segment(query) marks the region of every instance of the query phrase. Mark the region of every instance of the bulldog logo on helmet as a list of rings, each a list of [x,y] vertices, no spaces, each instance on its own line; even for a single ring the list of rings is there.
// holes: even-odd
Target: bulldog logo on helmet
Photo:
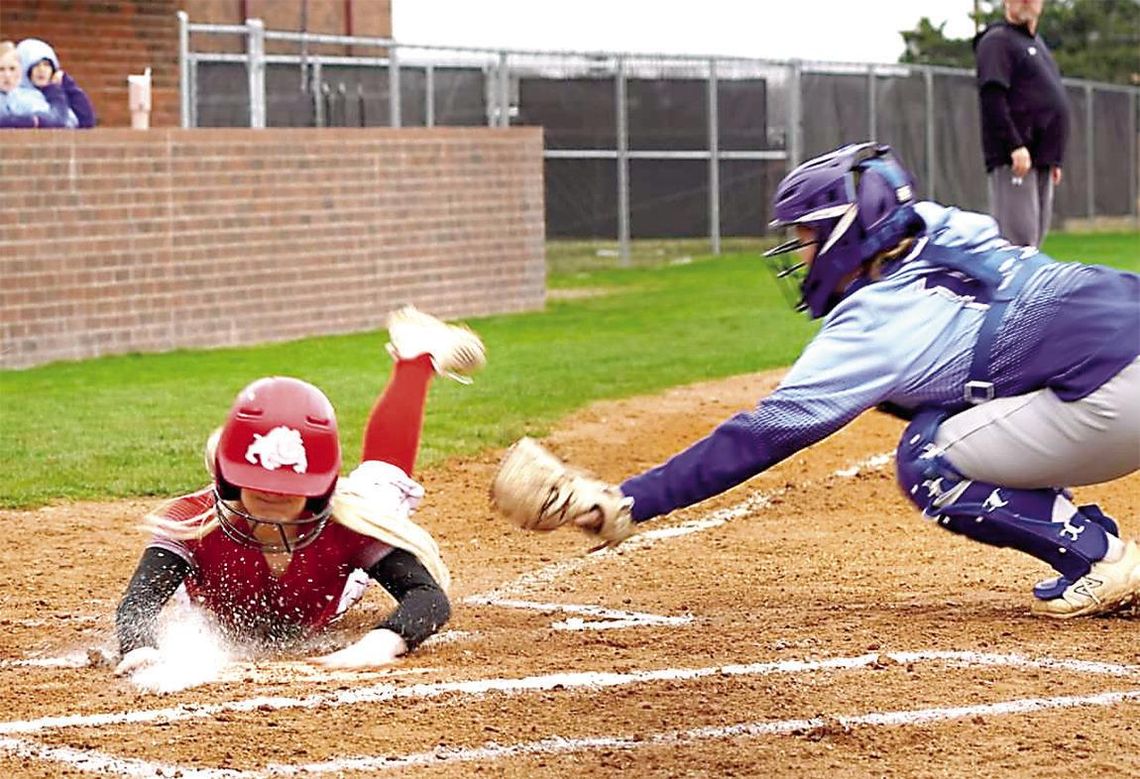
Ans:
[[[285,426],[280,426],[272,429],[266,435],[254,434],[254,439],[246,451],[245,458],[250,464],[259,464],[267,470],[273,471],[283,466],[291,466],[295,473],[306,473],[308,464],[303,440],[299,431]]]

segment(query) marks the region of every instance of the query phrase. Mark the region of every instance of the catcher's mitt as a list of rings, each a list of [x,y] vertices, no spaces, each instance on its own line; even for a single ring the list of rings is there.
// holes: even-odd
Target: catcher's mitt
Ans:
[[[491,499],[496,508],[517,526],[528,530],[551,531],[571,521],[585,531],[601,537],[605,542],[604,546],[615,546],[633,534],[633,524],[630,511],[633,501],[623,495],[618,487],[603,482],[570,468],[531,438],[525,436],[507,450],[491,485]]]

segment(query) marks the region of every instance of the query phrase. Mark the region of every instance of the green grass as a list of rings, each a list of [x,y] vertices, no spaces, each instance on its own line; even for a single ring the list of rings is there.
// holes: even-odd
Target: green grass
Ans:
[[[555,275],[616,267],[620,267],[620,244],[615,240],[570,240],[556,239],[547,242],[546,251],[547,266],[550,273]],[[653,267],[675,262],[688,262],[696,258],[708,256],[712,252],[710,240],[706,238],[694,239],[639,239],[631,241],[628,262],[629,267]],[[724,254],[759,253],[775,243],[771,238],[722,238],[720,251]]]
[[[721,377],[788,363],[804,344],[813,326],[787,308],[756,255],[732,255],[713,260],[666,267],[590,272],[552,278],[552,289],[584,288],[590,295],[563,300],[553,294],[545,312],[470,320],[489,346],[489,365],[469,388],[445,380],[434,383],[425,426],[421,464],[505,444],[525,433],[542,434],[554,420],[596,398],[630,396],[704,378]],[[201,447],[210,430],[222,422],[236,391],[257,376],[277,374],[295,375],[322,386],[338,409],[347,465],[358,459],[361,431],[369,409],[390,371],[383,332],[246,348],[113,357],[0,373],[0,446],[5,464],[0,506],[31,507],[58,500],[172,494],[204,484]]]
[[[1042,249],[1045,253],[1059,260],[1069,260],[1110,266],[1140,273],[1140,233],[1108,232],[1110,233],[1055,233],[1048,236]]]
[[[505,444],[525,433],[542,435],[555,420],[595,399],[632,396],[704,379],[718,378],[790,364],[816,327],[789,309],[755,252],[668,264],[678,254],[664,249],[656,265],[648,260],[656,246],[629,269],[551,273],[551,300],[544,312],[470,320],[489,346],[489,366],[469,388],[439,380],[432,388],[420,465]],[[205,482],[200,450],[208,432],[221,423],[237,390],[256,377],[275,374],[295,375],[321,385],[338,409],[347,465],[356,462],[364,420],[390,369],[381,332],[246,348],[121,356],[0,373],[0,450],[5,468],[0,507],[33,507],[60,500],[173,495]],[[1081,259],[1140,270],[1137,234],[1054,235],[1045,249],[1059,259]]]

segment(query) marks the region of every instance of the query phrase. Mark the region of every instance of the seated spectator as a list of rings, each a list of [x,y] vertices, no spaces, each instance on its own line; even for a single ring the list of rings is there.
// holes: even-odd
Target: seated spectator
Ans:
[[[24,128],[43,127],[65,127],[68,108],[65,97],[60,90],[54,112],[44,95],[37,90],[31,90],[26,94],[16,94],[20,90],[21,72],[20,63],[15,44],[10,41],[2,41],[0,45],[0,127]],[[22,103],[25,107],[25,112],[18,116],[10,110],[9,103],[14,106]]]
[[[0,101],[6,101],[7,94],[17,87],[20,79],[18,55],[15,54],[15,44],[11,41],[0,41]]]
[[[50,45],[38,39],[31,38],[20,41],[15,50],[19,57],[21,77],[20,86],[8,95],[6,103],[7,113],[14,117],[31,118],[34,123],[21,126],[88,128],[95,126],[95,112],[86,94],[69,75],[60,68],[58,58]]]

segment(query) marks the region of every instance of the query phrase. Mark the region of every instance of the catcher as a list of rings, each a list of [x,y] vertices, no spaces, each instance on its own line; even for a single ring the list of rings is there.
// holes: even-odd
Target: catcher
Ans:
[[[567,470],[531,440],[510,449],[491,489],[497,505],[520,526],[547,530],[569,521],[613,545],[631,534],[634,525],[719,494],[842,428],[863,412],[877,406],[910,421],[897,449],[897,477],[904,494],[938,526],[988,545],[1017,549],[1051,565],[1059,575],[1034,587],[1033,614],[1061,619],[1109,612],[1140,599],[1140,548],[1121,539],[1116,523],[1094,505],[1075,506],[1067,487],[1102,483],[1140,469],[1140,276],[1103,267],[1054,261],[1032,249],[1003,241],[992,218],[915,200],[913,180],[884,145],[865,143],[844,147],[798,166],[781,181],[774,198],[775,226],[792,230],[792,239],[766,253],[777,258],[777,278],[797,285],[798,307],[824,323],[775,391],[751,410],[737,414],[664,463],[613,487]],[[784,260],[794,250],[799,262]]]
[[[162,607],[181,585],[191,600],[208,610],[231,638],[278,643],[308,636],[339,616],[363,591],[357,572],[362,571],[392,594],[398,604],[392,614],[352,645],[313,661],[332,668],[380,666],[415,648],[449,619],[449,573],[431,536],[409,519],[425,491],[412,479],[429,383],[436,372],[461,378],[485,364],[485,350],[479,338],[466,328],[448,325],[409,306],[389,315],[389,351],[395,361],[391,380],[372,410],[364,432],[362,463],[348,476],[340,479],[341,452],[334,409],[320,389],[298,379],[279,377],[258,379],[240,392],[224,424],[207,441],[206,462],[214,481],[202,490],[171,501],[146,517],[144,525],[153,535],[117,609],[116,624],[121,656],[116,675],[131,674],[159,660],[155,625]]]

